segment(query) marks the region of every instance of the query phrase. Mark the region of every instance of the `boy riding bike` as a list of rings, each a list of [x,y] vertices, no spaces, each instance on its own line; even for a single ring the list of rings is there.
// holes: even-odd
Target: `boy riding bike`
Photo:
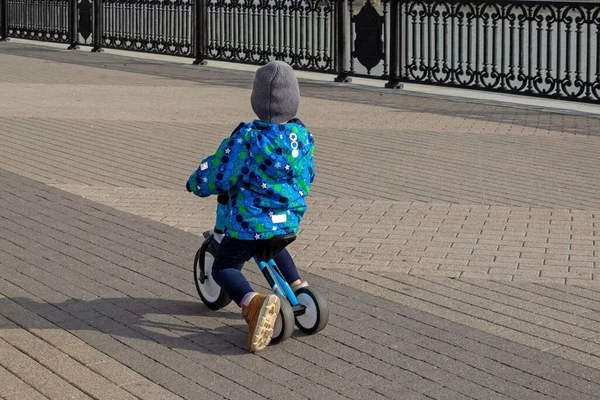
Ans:
[[[314,143],[313,138],[306,128],[296,117],[300,100],[299,87],[293,69],[285,62],[273,61],[258,69],[255,77],[251,99],[252,108],[259,119],[239,125],[229,138],[223,140],[215,154],[203,160],[196,171],[191,174],[187,183],[187,189],[200,197],[218,195],[217,218],[215,233],[223,235],[212,269],[212,276],[215,281],[242,310],[242,314],[249,326],[248,341],[248,350],[253,352],[264,349],[270,342],[280,305],[279,296],[260,294],[254,291],[241,271],[245,262],[251,259],[264,241],[279,235],[296,234],[301,220],[306,210],[305,198],[308,194],[315,175],[313,159]],[[290,254],[285,248],[274,259],[292,290],[308,285],[300,277]]]

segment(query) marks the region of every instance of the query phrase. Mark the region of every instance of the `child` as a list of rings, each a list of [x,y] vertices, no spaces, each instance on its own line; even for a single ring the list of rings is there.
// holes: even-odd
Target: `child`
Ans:
[[[249,123],[241,123],[229,138],[223,140],[215,154],[203,160],[198,168],[190,177],[187,184],[188,190],[199,196],[218,195],[217,221],[216,226],[224,234],[212,267],[212,277],[242,310],[242,314],[249,326],[248,341],[248,350],[253,352],[264,349],[270,342],[280,305],[278,297],[274,294],[268,295],[255,293],[241,271],[245,262],[252,258],[261,242],[278,235],[297,233],[299,224],[306,210],[304,198],[310,191],[310,186],[314,179],[313,148],[313,137],[298,119],[294,119],[297,113],[300,99],[299,88],[293,69],[285,62],[273,61],[258,69],[255,77],[251,99],[252,108],[259,119]],[[288,251],[284,249],[276,256],[275,261],[292,290],[305,286]]]

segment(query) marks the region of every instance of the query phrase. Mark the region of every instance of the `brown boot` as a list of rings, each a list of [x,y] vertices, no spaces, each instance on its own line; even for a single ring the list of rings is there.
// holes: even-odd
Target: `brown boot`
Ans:
[[[271,294],[272,295],[257,294],[252,298],[247,306],[242,306],[242,315],[248,324],[249,329],[248,334],[248,350],[251,352],[260,351],[267,347],[271,340],[276,319],[280,309],[280,301],[277,295]]]

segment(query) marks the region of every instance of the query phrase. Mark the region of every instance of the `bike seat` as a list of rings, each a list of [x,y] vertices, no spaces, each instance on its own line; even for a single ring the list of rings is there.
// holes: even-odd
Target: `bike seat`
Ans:
[[[272,259],[288,245],[296,239],[296,235],[292,233],[283,235],[279,235],[265,241],[263,245],[258,248],[255,255],[258,261],[263,261],[267,262]]]

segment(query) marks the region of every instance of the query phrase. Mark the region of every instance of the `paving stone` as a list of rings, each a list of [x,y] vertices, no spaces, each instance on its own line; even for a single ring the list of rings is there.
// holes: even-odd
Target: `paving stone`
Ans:
[[[599,205],[596,118],[504,107],[301,82],[305,113],[317,139],[318,176],[299,240],[290,247],[308,282],[322,288],[331,305],[330,326],[318,336],[297,336],[258,355],[244,354],[245,329],[234,306],[213,314],[201,307],[191,277],[191,260],[201,241],[197,234],[213,226],[214,202],[188,196],[181,184],[202,155],[189,145],[201,138],[203,147],[213,148],[234,122],[220,112],[226,102],[231,115],[245,115],[251,75],[239,72],[233,84],[228,73],[140,61],[115,64],[114,54],[93,55],[0,44],[0,61],[8,72],[0,76],[0,87],[12,96],[10,101],[0,101],[0,156],[0,335],[13,343],[2,351],[20,356],[1,365],[25,386],[8,396],[27,398],[42,393],[50,397],[92,394],[97,398],[284,398],[536,398],[593,399],[600,388],[598,335],[600,300],[594,285],[596,256],[594,211]],[[113,99],[100,107],[89,107],[90,96],[80,96],[86,111],[73,113],[83,83],[97,82],[108,67],[110,88],[94,84],[94,99]],[[251,266],[245,269],[252,283],[264,290],[264,279]],[[41,379],[22,373],[24,364],[40,374]],[[50,90],[54,97],[51,109],[42,100]],[[360,145],[361,158],[345,157]],[[71,118],[57,118],[63,108]],[[54,379],[59,384],[50,388],[45,382]],[[215,101],[197,107],[208,96]],[[175,119],[169,110],[183,111]],[[584,131],[590,135],[561,135]],[[493,281],[510,276],[512,282]]]
[[[55,374],[25,354],[17,350],[4,341],[0,339],[0,354],[1,366],[3,367],[21,380],[37,390],[37,391],[50,398],[63,398],[90,399],[90,397],[73,385]]]

